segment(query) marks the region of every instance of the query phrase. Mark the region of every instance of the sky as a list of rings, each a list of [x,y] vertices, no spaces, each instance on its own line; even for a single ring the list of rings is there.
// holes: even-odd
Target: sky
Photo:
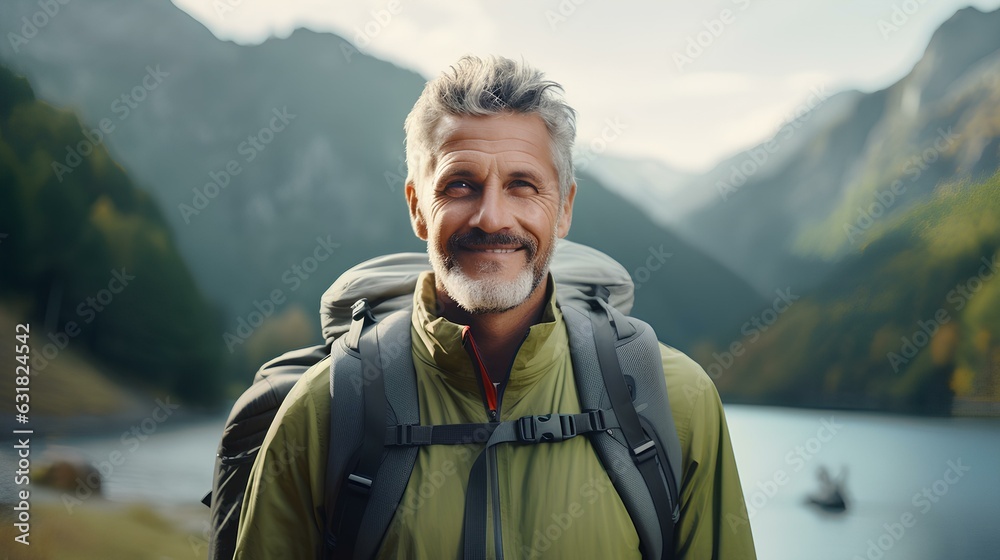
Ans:
[[[608,0],[514,0],[503,2],[473,2],[370,0],[347,3],[327,0],[171,0],[221,38],[243,44],[258,44],[271,37],[283,38],[299,27],[337,34],[351,41],[363,52],[432,78],[464,54],[497,54],[525,60],[565,87],[567,101],[579,112],[577,144],[614,155],[657,159],[681,171],[702,172],[726,157],[766,140],[797,113],[846,88],[873,91],[886,87],[905,75],[921,56],[934,30],[957,10],[970,5],[987,12],[1000,7],[1000,0],[729,0],[612,2]]]

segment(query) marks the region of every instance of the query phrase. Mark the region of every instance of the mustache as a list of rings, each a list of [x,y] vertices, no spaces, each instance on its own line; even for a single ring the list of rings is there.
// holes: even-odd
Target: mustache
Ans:
[[[457,250],[473,246],[492,245],[501,245],[506,246],[517,245],[522,247],[526,250],[528,260],[533,259],[538,249],[538,243],[533,238],[506,233],[488,233],[478,228],[462,234],[453,234],[446,243],[450,253]]]

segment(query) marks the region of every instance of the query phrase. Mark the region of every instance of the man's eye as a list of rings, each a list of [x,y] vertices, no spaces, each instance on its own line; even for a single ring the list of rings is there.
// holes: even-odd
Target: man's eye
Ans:
[[[460,193],[467,192],[472,190],[472,186],[468,182],[464,181],[455,181],[448,183],[445,187],[445,191],[451,193]]]
[[[511,189],[528,189],[537,190],[537,188],[532,184],[526,181],[520,180],[516,180],[511,183],[510,186]]]

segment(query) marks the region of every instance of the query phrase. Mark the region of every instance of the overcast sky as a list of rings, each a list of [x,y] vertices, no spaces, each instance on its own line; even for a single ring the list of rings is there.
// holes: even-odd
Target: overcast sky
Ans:
[[[566,87],[568,101],[580,112],[578,145],[599,136],[609,119],[625,129],[606,149],[616,155],[654,157],[682,170],[700,171],[731,154],[768,138],[800,107],[844,89],[875,90],[887,86],[905,74],[919,58],[934,30],[957,10],[971,4],[987,12],[1000,6],[1000,0],[729,0],[612,2],[608,0],[517,0],[502,2],[375,0],[346,3],[320,0],[171,0],[222,38],[244,44],[258,44],[270,36],[285,37],[298,27],[334,32],[360,45],[360,50],[431,78],[464,54],[498,54],[523,58]]]

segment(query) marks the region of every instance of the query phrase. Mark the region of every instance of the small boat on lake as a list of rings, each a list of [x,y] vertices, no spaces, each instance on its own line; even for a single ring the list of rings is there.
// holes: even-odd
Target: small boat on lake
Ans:
[[[847,510],[847,506],[845,486],[848,468],[844,467],[836,479],[832,478],[825,466],[820,466],[817,470],[817,476],[819,480],[820,486],[819,490],[807,497],[807,502],[812,505],[824,511],[832,513],[841,513]]]

